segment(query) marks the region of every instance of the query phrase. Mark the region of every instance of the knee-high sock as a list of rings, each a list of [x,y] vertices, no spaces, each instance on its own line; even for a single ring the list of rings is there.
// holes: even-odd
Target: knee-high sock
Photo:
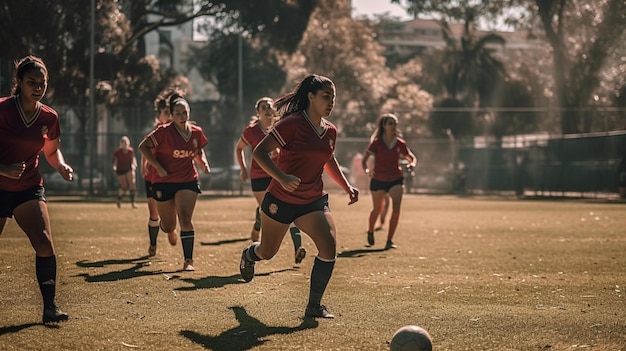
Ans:
[[[132,204],[134,205],[135,203],[135,196],[136,192],[132,190],[130,192],[130,199]]]
[[[298,248],[301,247],[302,243],[301,232],[298,227],[292,224],[290,228],[289,227],[290,234],[294,245],[294,249],[296,252]]]
[[[189,260],[193,259],[193,254],[195,235],[195,231],[181,231],[181,242],[183,250],[184,258],[185,260]]]
[[[330,261],[326,260],[323,260],[316,256],[312,270],[308,306],[319,306],[333,271],[335,263],[335,260]]]
[[[248,250],[246,252],[246,257],[249,261],[253,261],[254,262],[262,260],[256,253],[255,249],[259,246],[259,242],[254,242],[247,247]]]
[[[255,215],[255,219],[254,228],[256,231],[260,231],[261,227],[261,220],[260,209],[258,206],[256,209]]]
[[[150,242],[150,245],[155,246],[157,245],[157,239],[159,231],[159,220],[150,218],[148,224],[148,230]]]
[[[55,304],[56,284],[56,272],[57,268],[55,255],[47,257],[42,257],[36,256],[36,275],[45,308]]]
[[[398,211],[393,211],[390,218],[389,225],[388,236],[387,240],[392,240],[396,230],[398,224],[400,212]]]

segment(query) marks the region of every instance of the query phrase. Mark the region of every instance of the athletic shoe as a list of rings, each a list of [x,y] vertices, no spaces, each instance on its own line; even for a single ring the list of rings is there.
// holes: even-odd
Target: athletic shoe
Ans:
[[[156,245],[150,245],[148,251],[148,256],[150,256],[151,257],[156,255],[156,251],[157,249]]]
[[[295,263],[299,265],[306,256],[307,251],[306,250],[304,247],[300,246],[296,251],[295,256]]]
[[[168,239],[169,243],[173,246],[176,246],[178,238],[178,234],[176,230],[171,231],[173,232],[168,233]]]
[[[398,247],[390,240],[387,240],[384,250],[385,248],[385,250],[394,249]]]
[[[183,271],[195,271],[195,269],[193,266],[193,260],[191,259],[186,259],[183,266]]]
[[[245,282],[249,282],[253,280],[254,278],[254,274],[255,262],[253,261],[249,261],[247,257],[247,253],[250,248],[251,247],[247,247],[247,248],[243,250],[240,262],[240,273],[242,277]]]
[[[375,242],[374,237],[374,233],[372,231],[368,231],[367,234],[367,239],[368,243],[370,246],[374,245]]]
[[[320,318],[326,318],[330,319],[335,317],[333,314],[329,313],[325,305],[319,305],[317,306],[307,306],[305,313],[305,317]]]
[[[67,313],[61,311],[56,305],[52,305],[45,308],[44,307],[42,321],[43,324],[50,323],[55,323],[63,321],[68,321],[69,317]]]

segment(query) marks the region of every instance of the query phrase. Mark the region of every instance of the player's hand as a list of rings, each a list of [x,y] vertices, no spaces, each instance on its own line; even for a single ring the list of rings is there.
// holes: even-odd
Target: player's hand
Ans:
[[[359,190],[358,189],[351,186],[350,189],[349,195],[350,199],[350,202],[347,204],[350,205],[358,201]]]
[[[280,183],[283,188],[288,191],[291,192],[295,191],[299,185],[301,181],[301,179],[293,175],[287,173],[286,177],[283,178],[279,180]]]
[[[62,163],[64,164],[60,164],[57,170],[64,180],[68,181],[72,181],[73,179],[73,170],[69,165]]]
[[[247,183],[247,170],[243,168],[241,168],[240,173],[240,180],[245,183],[246,181]]]
[[[25,162],[20,162],[22,163],[17,163],[6,165],[0,165],[0,174],[12,179],[20,179],[22,175],[25,170],[26,166]]]

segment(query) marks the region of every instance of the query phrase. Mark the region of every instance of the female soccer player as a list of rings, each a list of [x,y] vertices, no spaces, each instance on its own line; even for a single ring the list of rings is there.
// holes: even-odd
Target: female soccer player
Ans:
[[[154,169],[146,159],[142,156],[141,169],[141,173],[145,183],[147,202],[149,213],[148,229],[150,245],[148,251],[148,256],[155,256],[157,248],[157,241],[159,230],[159,218],[156,200],[153,198],[152,179]],[[168,88],[158,95],[154,102],[154,108],[157,114],[155,118],[155,128],[167,123],[171,122],[169,108],[167,102],[170,95],[176,93],[182,97],[183,93],[173,88]],[[179,237],[174,225],[174,229],[168,233],[168,239],[171,245],[175,245]]]
[[[236,157],[240,167],[240,178],[242,182],[246,182],[248,178],[248,171],[244,155],[244,149],[250,145],[252,151],[267,134],[269,130],[277,119],[276,112],[272,106],[273,100],[268,97],[263,97],[256,102],[255,106],[257,113],[251,120],[244,130],[236,146]],[[252,159],[250,170],[250,179],[252,190],[258,205],[262,203],[263,198],[272,178],[269,174],[262,169],[254,159]],[[296,226],[292,224],[289,229],[294,245],[295,264],[299,264],[306,257],[306,250],[301,244],[301,232]],[[260,221],[261,220],[259,208],[257,206],[255,221],[251,233],[251,239],[254,243],[259,240],[260,230],[261,226]],[[279,154],[279,149],[271,153],[270,157],[275,162]]]
[[[117,207],[120,208],[122,198],[127,191],[129,192],[132,207],[136,208],[135,202],[136,184],[136,174],[137,162],[134,150],[130,144],[130,140],[127,136],[123,136],[120,140],[120,146],[114,152],[112,157],[113,171],[116,173],[119,184],[117,203]]]
[[[402,158],[408,160],[410,168],[415,168],[417,161],[416,157],[407,146],[405,141],[399,137],[397,129],[398,119],[394,114],[384,114],[379,120],[367,150],[361,162],[363,169],[371,177],[370,186],[374,208],[370,211],[367,235],[368,245],[374,245],[374,226],[382,211],[387,195],[391,198],[392,208],[385,249],[397,248],[392,240],[394,236],[398,223],[403,192],[404,175],[398,161]],[[368,167],[368,158],[374,156],[374,166],[372,171]]]
[[[261,224],[262,230],[261,241],[252,244],[243,250],[240,265],[240,272],[245,282],[253,281],[255,261],[271,259],[277,252],[289,226],[293,222],[311,237],[318,250],[312,269],[308,303],[304,313],[306,317],[335,318],[320,302],[332,274],[336,258],[336,230],[328,204],[328,195],[323,191],[322,173],[323,169],[350,197],[350,205],[358,200],[358,190],[351,185],[341,171],[334,154],[337,130],[325,117],[329,116],[334,106],[335,96],[335,85],[329,78],[317,75],[309,75],[298,84],[294,91],[279,98],[274,104],[277,110],[283,112],[282,118],[254,150],[253,157],[259,164],[273,179],[270,184],[261,206],[262,214]],[[269,154],[279,146],[281,150],[277,165],[272,161]]]
[[[181,96],[175,93],[169,97],[169,108],[172,118],[172,122],[159,127],[148,135],[141,143],[139,148],[143,156],[155,169],[156,173],[152,179],[153,194],[156,201],[159,215],[161,219],[160,226],[164,232],[172,233],[176,227],[177,219],[180,224],[180,234],[184,257],[183,271],[193,271],[193,250],[195,235],[192,218],[199,191],[198,174],[194,164],[194,158],[201,165],[204,173],[209,174],[210,168],[202,147],[207,146],[207,139],[200,127],[189,122],[190,110],[188,102]]]
[[[57,111],[40,102],[46,92],[48,84],[48,71],[46,65],[40,58],[30,55],[16,62],[16,71],[14,76],[11,96],[0,98],[0,218],[14,217],[16,222],[28,237],[36,255],[35,260],[36,275],[43,301],[42,323],[66,321],[69,315],[58,308],[55,301],[57,265],[47,205],[44,193],[43,181],[38,169],[39,155],[42,151],[49,164],[67,181],[72,181],[73,170],[65,161],[60,149],[60,129]]]

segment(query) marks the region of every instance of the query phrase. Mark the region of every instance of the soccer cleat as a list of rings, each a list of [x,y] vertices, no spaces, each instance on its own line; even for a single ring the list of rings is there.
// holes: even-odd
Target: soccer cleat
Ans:
[[[394,249],[398,247],[390,240],[387,240],[384,250],[385,248],[385,250]]]
[[[44,307],[42,321],[43,324],[50,323],[57,323],[62,321],[66,321],[69,319],[69,315],[66,313],[61,311],[56,305],[52,305],[45,308]]]
[[[150,245],[148,251],[148,256],[150,256],[151,257],[156,255],[156,251],[157,249],[156,245]]]
[[[374,237],[374,233],[372,231],[368,231],[367,234],[367,241],[370,246],[374,245],[375,242]]]
[[[168,239],[169,243],[173,246],[176,246],[178,237],[178,234],[176,230],[171,231],[173,232],[168,233]]]
[[[306,256],[307,251],[306,250],[304,247],[300,246],[296,251],[295,256],[295,263],[299,265]]]
[[[329,313],[325,305],[312,306],[308,305],[305,312],[305,317],[318,318],[326,318],[330,319],[335,317],[333,314]]]
[[[240,273],[242,277],[245,282],[249,282],[253,280],[254,278],[254,272],[255,262],[253,261],[249,261],[247,258],[247,253],[250,248],[251,247],[247,247],[247,248],[243,250],[240,263]]]
[[[183,271],[195,271],[195,269],[193,266],[193,260],[191,259],[186,259],[183,266]]]

